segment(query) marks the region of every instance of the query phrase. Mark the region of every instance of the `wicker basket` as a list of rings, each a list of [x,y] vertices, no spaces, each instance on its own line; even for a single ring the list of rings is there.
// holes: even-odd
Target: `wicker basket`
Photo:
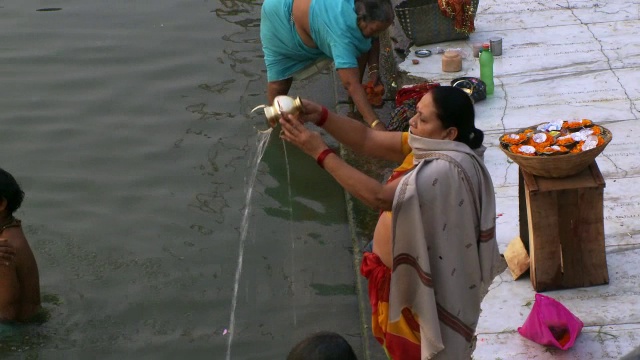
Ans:
[[[612,133],[601,125],[597,125],[602,129],[601,135],[604,140],[604,144],[583,152],[548,156],[528,156],[512,153],[504,143],[500,145],[501,150],[512,160],[520,166],[524,170],[534,175],[551,178],[562,178],[577,174],[589,166],[604,149],[612,139]],[[522,132],[527,129],[536,129],[538,125],[523,129],[519,132]]]
[[[454,40],[468,39],[469,35],[458,31],[454,28],[454,20],[443,15],[438,5],[438,0],[405,0],[395,6],[396,16],[406,36],[417,46]],[[477,11],[479,0],[472,0],[473,10],[474,17]]]

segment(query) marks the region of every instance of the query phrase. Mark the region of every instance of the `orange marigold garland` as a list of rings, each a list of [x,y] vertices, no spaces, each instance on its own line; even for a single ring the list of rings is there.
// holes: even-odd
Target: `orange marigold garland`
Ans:
[[[576,130],[583,127],[588,127],[593,125],[592,121],[588,119],[581,119],[583,120],[567,121],[563,122],[562,127],[563,129]]]
[[[570,150],[570,153],[574,154],[582,151],[582,146],[584,142],[582,141],[581,141],[574,147]]]
[[[604,144],[604,140],[602,136],[596,135],[590,135],[588,139],[584,141],[584,145],[582,145],[582,151],[585,151],[593,149]]]
[[[606,134],[604,128],[596,125],[589,119],[584,119],[572,121],[559,120],[554,121],[527,128],[518,133],[511,133],[503,134],[499,139],[502,147],[516,154],[526,156],[553,156],[571,153],[575,154],[583,151],[587,151],[604,145]]]
[[[382,106],[384,102],[383,97],[385,89],[383,84],[374,84],[372,79],[365,84],[363,84],[367,98],[368,102],[374,107],[378,107]]]
[[[590,135],[587,139],[579,142],[570,152],[573,153],[578,153],[582,151],[587,151],[595,148],[604,144],[604,139],[602,136],[596,135]]]
[[[574,144],[576,142],[572,137],[571,135],[564,135],[566,136],[561,136],[556,139],[556,143],[557,145],[566,146]]]
[[[517,134],[506,134],[501,137],[500,141],[504,143],[513,145],[520,144],[526,140],[528,136],[524,133],[519,133]]]
[[[546,147],[540,152],[543,154],[549,155],[560,154],[568,153],[569,151],[566,147],[557,145],[554,145]]]
[[[550,135],[546,133],[535,133],[535,134],[531,136],[527,142],[527,145],[533,146],[539,152],[543,149],[553,144],[554,140],[553,136]]]
[[[536,154],[536,150],[533,146],[527,145],[512,145],[509,150],[513,153],[526,156],[535,156]]]

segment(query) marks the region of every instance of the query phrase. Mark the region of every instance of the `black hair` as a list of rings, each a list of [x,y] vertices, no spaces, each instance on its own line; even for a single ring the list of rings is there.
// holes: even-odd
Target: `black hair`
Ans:
[[[358,360],[350,344],[340,335],[334,332],[323,331],[311,335],[304,339],[294,346],[288,355],[286,360]]]
[[[25,195],[23,191],[12,175],[6,171],[0,168],[0,199],[4,199],[7,201],[7,205],[6,209],[8,213],[12,215],[21,205]]]
[[[472,101],[468,94],[459,88],[451,86],[438,86],[429,90],[429,94],[431,94],[436,111],[437,116],[445,129],[452,127],[458,128],[458,136],[453,140],[464,143],[472,149],[476,149],[481,146],[484,138],[484,133],[475,127],[475,115],[474,106]]]
[[[377,21],[384,23],[391,23],[394,18],[394,11],[390,0],[355,0],[355,8],[358,21],[370,22]]]

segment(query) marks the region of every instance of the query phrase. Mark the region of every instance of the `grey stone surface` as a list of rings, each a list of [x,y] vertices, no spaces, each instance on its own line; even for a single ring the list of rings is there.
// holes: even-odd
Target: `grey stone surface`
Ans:
[[[469,39],[429,45],[420,48],[460,48],[465,54],[462,72],[442,73],[440,55],[419,59],[419,64],[413,64],[414,54],[404,59],[396,58],[398,86],[428,80],[447,85],[455,76],[480,76],[478,60],[471,56],[472,44],[496,36],[503,37],[503,55],[494,59],[495,93],[476,105],[476,125],[485,131],[486,163],[492,175],[497,197],[497,235],[501,250],[519,233],[518,216],[518,166],[507,159],[499,148],[498,137],[505,132],[551,120],[588,118],[612,131],[613,139],[596,161],[605,179],[604,210],[605,243],[610,281],[608,285],[544,292],[562,303],[586,324],[572,349],[565,351],[544,347],[522,337],[516,332],[530,312],[535,293],[527,276],[514,282],[508,270],[496,278],[482,305],[483,310],[477,330],[478,341],[473,357],[477,359],[617,359],[637,359],[640,342],[640,227],[640,165],[637,139],[640,133],[640,36],[640,0],[538,2],[513,0],[482,0],[475,20],[476,30]]]

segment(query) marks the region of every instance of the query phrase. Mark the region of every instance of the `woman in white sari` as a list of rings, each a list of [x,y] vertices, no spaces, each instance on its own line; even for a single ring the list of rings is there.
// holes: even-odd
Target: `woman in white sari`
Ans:
[[[417,114],[411,119],[409,133],[372,131],[360,122],[331,113],[320,105],[304,100],[305,113],[296,117],[284,115],[280,122],[282,126],[281,137],[311,156],[354,196],[373,208],[383,211],[376,226],[372,251],[364,254],[360,272],[369,280],[369,295],[372,308],[372,331],[391,359],[469,359],[472,352],[481,301],[494,277],[504,268],[495,237],[495,196],[490,176],[482,161],[483,145],[483,132],[475,127],[473,105],[467,94],[458,88],[439,86],[430,90],[417,104]],[[340,142],[360,154],[402,163],[384,185],[347,164],[328,147],[319,134],[304,127],[303,122],[312,122],[322,127]]]

